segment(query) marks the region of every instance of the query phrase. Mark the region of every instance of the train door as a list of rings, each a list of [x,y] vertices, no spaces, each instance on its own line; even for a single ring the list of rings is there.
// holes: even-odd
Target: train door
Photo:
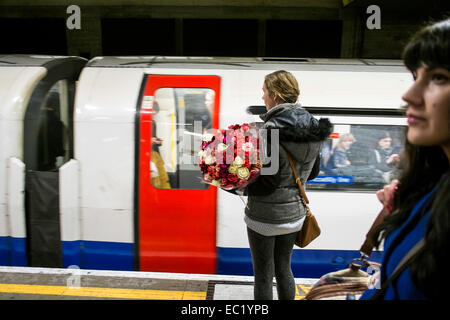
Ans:
[[[138,223],[139,269],[147,271],[198,273],[216,273],[216,223],[217,189],[201,182],[201,178],[195,156],[200,149],[202,134],[209,129],[218,127],[218,116],[220,96],[220,78],[215,76],[156,75],[148,75],[144,80],[144,86],[140,100],[141,104],[139,124],[138,161]]]
[[[63,258],[61,238],[59,168],[73,157],[73,113],[75,89],[75,82],[87,60],[80,58],[62,58],[51,61],[44,65],[47,70],[47,74],[38,84],[32,93],[24,115],[23,153],[25,168],[25,214],[27,241],[26,242],[28,265],[36,267],[63,267]]]

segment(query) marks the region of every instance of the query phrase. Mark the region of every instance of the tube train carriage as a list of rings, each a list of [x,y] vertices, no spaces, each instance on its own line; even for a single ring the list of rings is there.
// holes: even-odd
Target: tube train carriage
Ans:
[[[358,250],[368,229],[381,207],[374,192],[396,174],[397,166],[385,171],[368,162],[368,155],[377,153],[377,136],[388,131],[392,148],[398,152],[402,147],[406,125],[405,117],[397,110],[402,105],[401,96],[413,80],[400,61],[382,60],[343,60],[311,59],[267,61],[255,59],[168,57],[98,57],[89,61],[76,57],[26,56],[0,56],[0,156],[0,265],[59,267],[77,266],[88,269],[131,270],[252,275],[251,259],[243,217],[246,200],[202,183],[195,159],[197,151],[193,146],[207,128],[227,128],[231,124],[261,121],[257,115],[265,111],[261,98],[264,75],[280,69],[290,70],[299,80],[301,92],[299,102],[317,117],[328,117],[334,125],[333,133],[323,147],[320,176],[308,183],[307,193],[322,230],[321,236],[305,249],[294,249],[292,260],[295,277],[315,277],[343,267],[353,258],[360,256]],[[349,166],[333,166],[332,151],[341,138],[350,134],[365,149],[355,153],[367,158],[358,167],[356,157]],[[159,162],[167,176],[166,186],[155,185],[154,167],[156,158],[152,137],[163,138],[158,148]]]

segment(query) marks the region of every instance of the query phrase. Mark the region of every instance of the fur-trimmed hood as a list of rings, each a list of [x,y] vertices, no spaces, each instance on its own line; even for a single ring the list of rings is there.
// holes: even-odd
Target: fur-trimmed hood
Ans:
[[[267,129],[278,129],[281,141],[298,142],[314,142],[326,140],[332,131],[332,125],[327,118],[316,119],[299,104],[285,103],[274,107],[260,117],[265,123],[262,128]]]

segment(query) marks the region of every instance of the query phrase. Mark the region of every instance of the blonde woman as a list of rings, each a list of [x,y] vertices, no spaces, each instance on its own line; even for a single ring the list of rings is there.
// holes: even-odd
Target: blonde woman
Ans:
[[[323,118],[319,121],[312,117],[306,110],[296,103],[300,92],[297,81],[292,74],[284,70],[280,70],[267,75],[262,87],[263,93],[262,98],[268,111],[259,117],[265,122],[262,128],[268,130],[268,137],[273,130],[278,130],[280,147],[279,152],[279,167],[276,173],[272,175],[262,175],[252,184],[247,187],[248,203],[245,212],[245,216],[255,278],[254,293],[255,299],[271,300],[273,296],[273,277],[276,277],[278,299],[295,299],[295,285],[294,278],[291,268],[291,256],[297,234],[301,228],[306,214],[292,170],[289,163],[286,151],[291,155],[302,183],[304,184],[318,172],[312,173],[324,140],[329,136],[332,127],[328,119]],[[271,150],[271,139],[267,138],[267,150]]]
[[[348,160],[347,156],[347,152],[350,148],[351,144],[356,141],[354,137],[351,133],[346,133],[341,135],[339,140],[334,149],[329,161],[332,163],[330,163],[333,168],[338,168],[350,165],[352,163]]]

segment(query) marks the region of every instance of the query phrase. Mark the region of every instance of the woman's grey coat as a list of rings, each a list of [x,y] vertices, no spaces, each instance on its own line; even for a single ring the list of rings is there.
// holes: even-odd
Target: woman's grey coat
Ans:
[[[328,119],[323,118],[318,120],[313,117],[303,108],[298,104],[284,103],[271,109],[260,117],[265,122],[261,129],[278,129],[280,148],[274,145],[275,151],[279,152],[279,170],[273,175],[260,175],[256,181],[247,187],[248,203],[245,214],[254,220],[266,223],[279,224],[291,222],[301,219],[306,213],[305,208],[301,201],[299,190],[297,185],[284,148],[288,150],[295,164],[297,172],[303,184],[317,175],[319,156],[323,142],[331,134],[332,126]],[[271,148],[271,136],[269,133],[266,145],[269,154]],[[313,167],[315,172],[311,178]]]

